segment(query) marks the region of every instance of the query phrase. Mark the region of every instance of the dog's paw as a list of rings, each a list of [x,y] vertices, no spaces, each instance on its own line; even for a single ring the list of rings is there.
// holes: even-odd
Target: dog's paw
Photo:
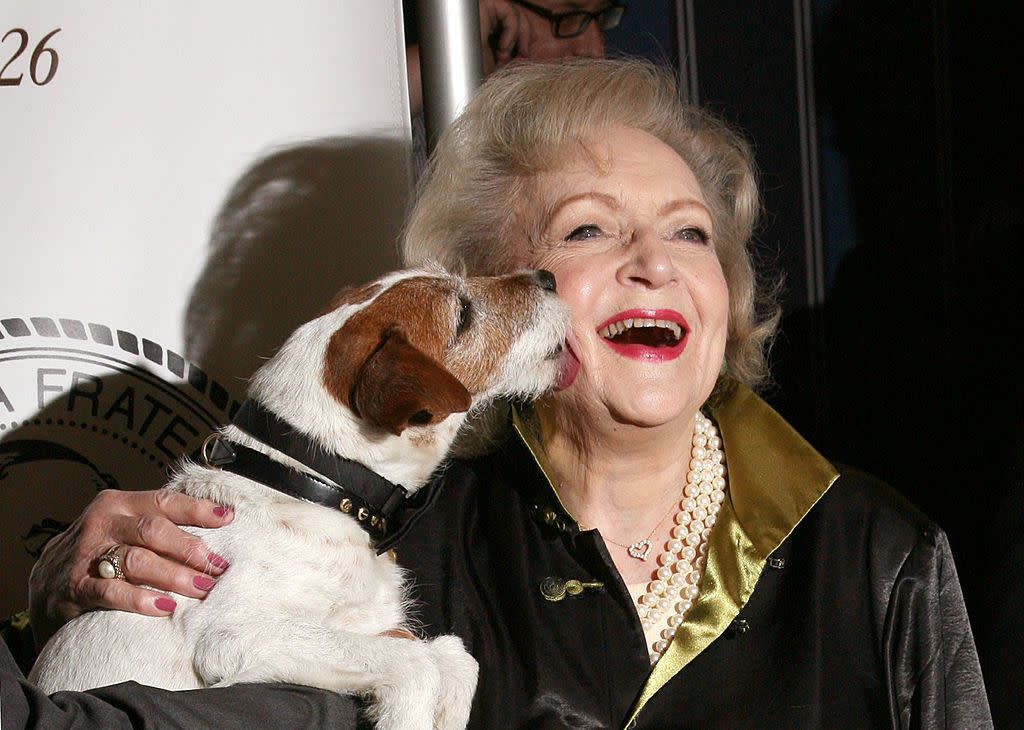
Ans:
[[[441,685],[435,720],[435,727],[441,730],[462,730],[468,724],[470,712],[478,678],[479,666],[477,662],[465,649],[461,640],[454,636],[441,636],[429,642],[429,646],[434,657],[441,677]]]
[[[390,639],[388,652],[379,656],[381,676],[372,691],[374,698],[368,709],[369,716],[379,730],[430,730],[436,726],[435,713],[442,690],[442,678],[436,658],[429,645],[420,641],[401,639]]]

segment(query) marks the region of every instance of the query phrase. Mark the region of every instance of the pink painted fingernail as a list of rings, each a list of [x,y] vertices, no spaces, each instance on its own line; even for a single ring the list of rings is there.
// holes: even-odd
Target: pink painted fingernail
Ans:
[[[214,514],[218,517],[223,517],[230,512],[230,508],[223,506],[217,505],[213,510]]]
[[[157,609],[171,614],[176,608],[176,602],[170,598],[164,597],[156,599],[154,604]]]
[[[229,562],[225,559],[215,553],[210,552],[207,557],[208,562],[215,567],[225,571],[229,566]]]
[[[210,577],[204,576],[195,576],[193,579],[193,585],[200,590],[209,591],[215,585],[216,581]]]

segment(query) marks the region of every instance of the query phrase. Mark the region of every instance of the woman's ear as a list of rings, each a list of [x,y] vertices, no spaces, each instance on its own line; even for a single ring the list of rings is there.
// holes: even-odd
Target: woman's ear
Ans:
[[[356,374],[350,391],[349,404],[358,417],[366,422],[398,435],[408,427],[438,423],[452,413],[467,411],[471,404],[471,397],[467,389],[448,371],[435,360],[412,345],[400,330],[392,329],[384,333],[378,347],[370,354]]]

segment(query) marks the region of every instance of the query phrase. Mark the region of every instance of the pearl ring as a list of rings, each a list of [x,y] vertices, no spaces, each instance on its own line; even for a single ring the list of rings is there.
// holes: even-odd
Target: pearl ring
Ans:
[[[97,569],[100,576],[105,579],[125,580],[125,576],[121,564],[121,559],[118,553],[120,546],[119,544],[115,544],[106,551],[100,559],[97,565]]]

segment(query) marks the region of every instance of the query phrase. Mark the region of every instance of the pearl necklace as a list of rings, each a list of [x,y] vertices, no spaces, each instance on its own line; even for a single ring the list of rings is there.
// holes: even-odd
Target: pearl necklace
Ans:
[[[726,484],[724,458],[716,427],[698,411],[695,420],[687,482],[666,549],[657,557],[659,567],[638,602],[638,614],[645,631],[664,621],[665,627],[660,633],[661,639],[653,643],[650,658],[652,666],[659,661],[698,595],[708,547],[708,538],[725,497]]]

